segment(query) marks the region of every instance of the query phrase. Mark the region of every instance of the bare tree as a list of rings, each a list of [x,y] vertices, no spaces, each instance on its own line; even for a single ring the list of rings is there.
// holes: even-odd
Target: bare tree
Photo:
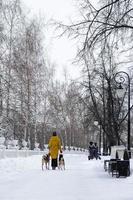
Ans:
[[[70,24],[71,25],[65,25],[58,22],[58,27],[62,29],[62,34],[68,33],[68,37],[78,38],[79,43],[78,60],[84,61],[84,66],[85,81],[83,84],[86,89],[87,99],[88,113],[91,111],[92,114],[93,112],[94,120],[97,119],[102,126],[105,138],[109,142],[109,146],[117,144],[124,141],[122,141],[121,127],[126,115],[125,113],[124,103],[120,104],[119,100],[116,96],[114,87],[116,87],[113,79],[114,75],[117,71],[119,66],[129,65],[132,61],[132,52],[128,57],[124,58],[125,53],[130,52],[133,46],[132,40],[133,18],[133,5],[131,0],[107,0],[109,1],[102,0],[96,4],[90,1],[86,0],[81,0],[79,3],[80,6],[81,16],[77,21]],[[120,120],[120,114],[124,117]]]

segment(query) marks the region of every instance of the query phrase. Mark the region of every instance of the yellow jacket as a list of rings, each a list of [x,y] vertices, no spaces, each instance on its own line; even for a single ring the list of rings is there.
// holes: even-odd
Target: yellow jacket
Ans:
[[[50,139],[48,146],[49,147],[50,155],[52,159],[56,159],[58,156],[58,151],[61,150],[61,142],[58,136],[52,136]]]

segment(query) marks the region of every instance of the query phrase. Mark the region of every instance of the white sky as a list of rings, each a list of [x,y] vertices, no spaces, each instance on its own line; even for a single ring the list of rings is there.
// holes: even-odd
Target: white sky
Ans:
[[[75,42],[71,40],[71,41],[66,37],[65,37],[58,39],[53,38],[53,29],[50,27],[45,35],[46,42],[48,47],[49,55],[50,59],[55,62],[58,67],[57,72],[57,78],[61,78],[62,79],[63,72],[63,68],[67,66],[67,69],[71,75],[72,78],[76,78],[80,75],[78,67],[72,65],[73,58],[76,56],[76,47]],[[32,13],[38,15],[44,16],[47,22],[50,18],[53,18],[57,20],[62,21],[67,23],[70,18],[74,17],[77,13],[77,9],[74,5],[74,1],[72,0],[21,0]]]

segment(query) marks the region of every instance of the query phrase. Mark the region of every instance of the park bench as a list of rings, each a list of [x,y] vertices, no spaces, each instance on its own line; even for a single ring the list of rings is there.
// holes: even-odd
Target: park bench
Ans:
[[[123,176],[124,177],[130,176],[130,163],[128,150],[124,149],[123,154],[123,156],[121,153],[121,157],[120,154],[118,154],[118,152],[115,148],[115,153],[113,150],[113,156],[116,157],[109,160],[104,160],[104,170],[109,172],[110,175],[111,173],[113,178],[114,175],[117,177]],[[122,158],[120,160],[119,156]]]
[[[118,159],[110,159],[109,161],[108,168],[108,172],[112,174],[112,176],[117,175],[117,163]]]
[[[117,177],[124,176],[125,177],[130,176],[130,161],[128,160],[118,160],[117,163],[117,170],[116,168],[117,172],[116,177],[119,178]]]
[[[128,160],[112,159],[108,160],[105,160],[104,163],[104,167],[105,171],[108,171],[109,175],[111,172],[113,178],[114,174],[117,178],[122,176],[125,177],[130,176],[130,161]]]

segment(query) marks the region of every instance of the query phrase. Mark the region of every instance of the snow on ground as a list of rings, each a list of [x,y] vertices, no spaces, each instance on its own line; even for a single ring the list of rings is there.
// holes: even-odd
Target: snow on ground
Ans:
[[[103,170],[103,160],[94,160],[88,161],[87,155],[83,154],[65,154],[64,156],[66,164],[66,170],[41,170],[41,156],[33,156],[25,158],[8,158],[0,160],[0,200],[133,200],[133,176],[125,178],[119,178],[113,177]],[[133,168],[133,160],[131,160],[131,168]]]

